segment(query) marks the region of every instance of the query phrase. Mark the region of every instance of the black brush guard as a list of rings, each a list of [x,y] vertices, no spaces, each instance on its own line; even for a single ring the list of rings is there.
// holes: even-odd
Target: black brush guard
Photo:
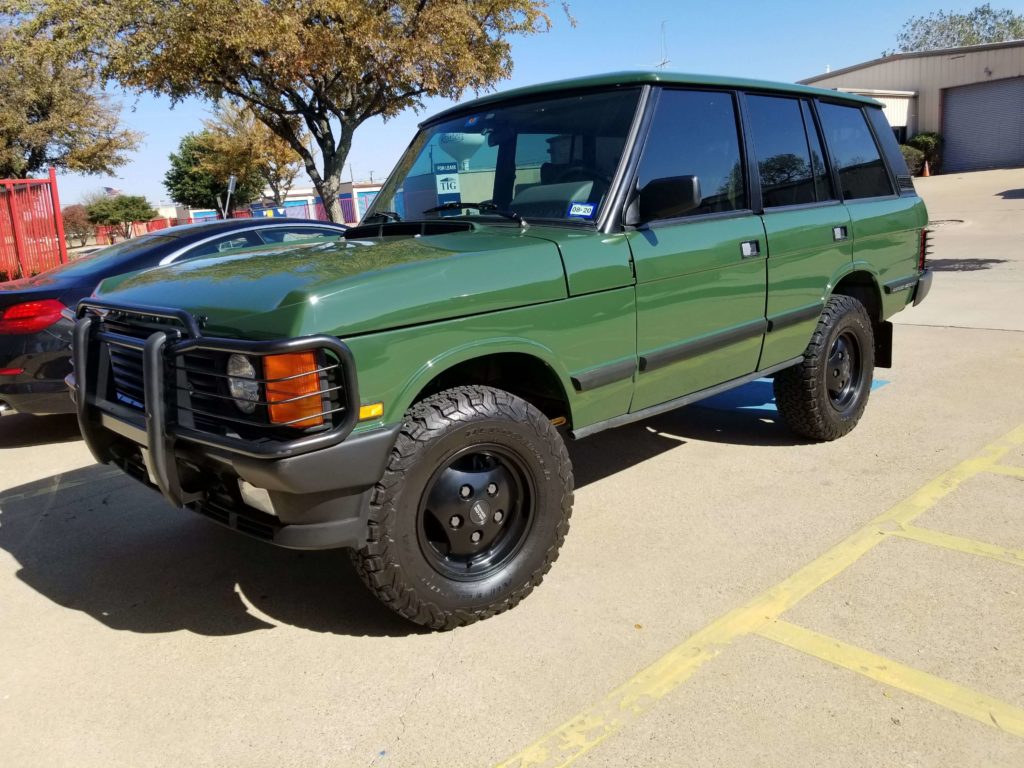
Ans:
[[[200,325],[192,315],[181,310],[121,304],[100,299],[87,299],[78,304],[73,345],[74,378],[72,384],[81,432],[94,457],[103,464],[115,459],[110,450],[110,433],[135,442],[148,451],[151,480],[171,503],[180,507],[199,500],[203,496],[183,490],[176,459],[176,445],[180,443],[255,459],[287,459],[334,446],[350,435],[358,419],[359,402],[355,363],[350,349],[336,337],[316,336],[268,341],[251,341],[203,336]],[[166,385],[168,374],[182,368],[176,363],[185,354],[196,351],[257,356],[308,351],[323,350],[337,359],[341,386],[331,388],[340,392],[343,406],[324,411],[324,419],[331,419],[330,428],[288,440],[277,439],[249,440],[180,425],[178,416],[184,405],[177,394],[171,403]],[[99,384],[107,374],[100,366],[102,344],[112,344],[141,352],[144,408],[143,412],[108,399]],[[142,338],[101,330],[100,325],[109,313],[165,325]]]

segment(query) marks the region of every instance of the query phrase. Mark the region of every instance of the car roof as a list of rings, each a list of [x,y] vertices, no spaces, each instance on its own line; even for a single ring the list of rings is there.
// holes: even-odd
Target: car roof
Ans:
[[[461,113],[470,112],[508,100],[526,97],[546,95],[569,91],[650,84],[704,86],[771,91],[813,96],[879,106],[879,102],[868,97],[804,85],[753,79],[650,70],[641,71],[616,72],[562,80],[513,89],[485,96],[445,110],[424,121],[421,125],[427,125]]]

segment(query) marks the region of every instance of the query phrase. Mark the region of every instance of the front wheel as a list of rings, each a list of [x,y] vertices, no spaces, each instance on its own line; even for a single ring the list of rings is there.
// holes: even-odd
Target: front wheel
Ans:
[[[825,305],[801,364],[775,374],[774,385],[776,404],[783,420],[794,432],[811,439],[827,441],[836,439],[850,432],[860,420],[867,403],[872,383],[875,351],[873,330],[870,319],[863,305],[854,297],[834,294]]]
[[[484,386],[465,386],[443,391],[416,404],[408,412],[383,477],[371,497],[369,544],[354,554],[355,565],[364,582],[382,602],[405,618],[433,629],[449,629],[486,618],[513,607],[539,583],[552,564],[567,533],[573,498],[572,468],[563,441],[548,419],[532,405],[506,392]]]

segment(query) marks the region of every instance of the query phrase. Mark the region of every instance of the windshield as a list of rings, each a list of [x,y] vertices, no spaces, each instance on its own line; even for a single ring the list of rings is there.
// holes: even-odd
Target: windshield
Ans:
[[[421,129],[362,221],[387,219],[418,220],[455,216],[496,217],[585,222],[596,220],[610,190],[611,182],[620,161],[639,100],[639,87],[494,105]]]
[[[67,276],[86,276],[106,272],[127,262],[140,253],[175,240],[174,234],[145,234],[137,238],[120,242],[51,270],[48,274]]]

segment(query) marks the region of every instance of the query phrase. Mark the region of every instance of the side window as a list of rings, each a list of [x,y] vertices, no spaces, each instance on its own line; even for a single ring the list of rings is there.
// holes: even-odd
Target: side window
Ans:
[[[218,254],[251,247],[261,246],[263,243],[254,232],[234,232],[205,243],[183,254],[179,259],[189,259]]]
[[[306,226],[308,227],[281,227],[259,230],[259,235],[265,243],[272,244],[296,242],[321,238],[339,238],[342,233],[336,230]]]
[[[641,189],[653,180],[666,177],[696,175],[700,182],[702,201],[688,216],[744,209],[748,207],[733,94],[724,92],[675,90],[665,90],[660,95],[638,171],[638,184]]]
[[[749,116],[753,151],[757,160],[765,207],[774,207],[818,202],[815,168],[800,100],[773,96],[749,95],[746,99]]]
[[[819,112],[827,144],[837,171],[844,198],[849,200],[891,195],[893,191],[887,171],[861,109],[857,107],[825,103],[820,103]]]
[[[878,108],[869,108],[865,111],[891,170],[898,176],[910,176],[906,161],[899,147],[899,137],[897,131],[902,131],[904,141],[906,137],[906,127],[895,129],[890,125],[882,109]],[[912,189],[912,182],[909,183]]]

